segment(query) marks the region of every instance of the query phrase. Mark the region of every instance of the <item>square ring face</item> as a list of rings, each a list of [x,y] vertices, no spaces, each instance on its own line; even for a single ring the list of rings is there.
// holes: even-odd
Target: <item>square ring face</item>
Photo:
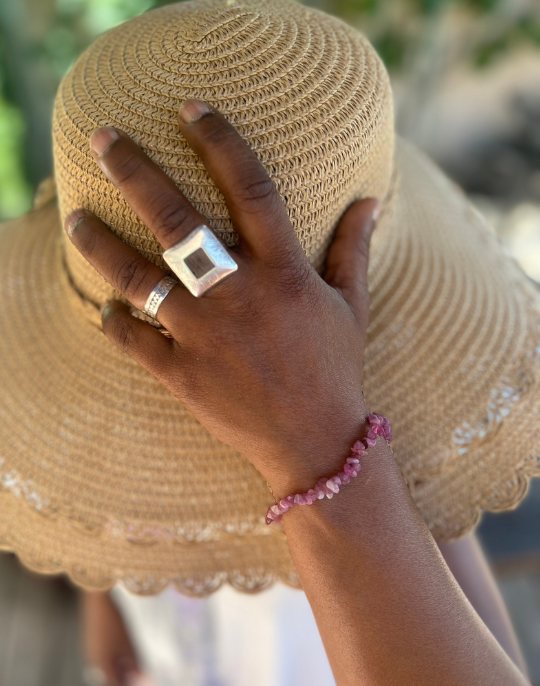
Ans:
[[[163,253],[163,257],[169,266],[182,282],[194,296],[198,297],[214,285],[238,269],[237,264],[208,226],[202,224],[184,239]]]

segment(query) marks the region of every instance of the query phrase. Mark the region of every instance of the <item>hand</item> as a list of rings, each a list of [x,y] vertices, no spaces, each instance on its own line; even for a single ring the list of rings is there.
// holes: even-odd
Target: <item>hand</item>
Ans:
[[[230,251],[240,268],[197,300],[183,287],[174,287],[159,309],[159,321],[174,337],[166,338],[154,328],[132,316],[124,304],[114,301],[103,310],[103,331],[109,339],[158,378],[212,434],[250,459],[280,498],[292,489],[311,487],[317,479],[339,467],[362,428],[368,413],[361,387],[363,357],[369,313],[367,274],[369,243],[377,200],[354,203],[342,217],[328,256],[324,280],[312,269],[293,231],[285,205],[257,157],[225,118],[199,101],[187,101],[180,113],[179,128],[226,199],[232,221],[240,236],[240,246]],[[165,174],[124,133],[106,127],[93,133],[90,145],[97,163],[166,250],[206,221]],[[139,309],[143,309],[149,293],[165,273],[119,239],[93,214],[78,209],[66,219],[66,231],[77,248],[102,276]]]
[[[143,675],[138,665],[136,654],[120,613],[107,593],[90,593],[82,592],[82,615],[84,647],[85,658],[90,666],[90,674],[94,675],[93,680],[106,686],[134,686],[137,682],[143,684]]]

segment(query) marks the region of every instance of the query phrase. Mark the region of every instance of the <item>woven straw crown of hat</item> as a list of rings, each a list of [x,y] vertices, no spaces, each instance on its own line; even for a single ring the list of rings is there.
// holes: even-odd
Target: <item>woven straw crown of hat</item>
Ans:
[[[79,59],[60,85],[55,107],[53,137],[58,201],[4,227],[0,235],[0,320],[2,324],[0,383],[0,545],[17,552],[27,565],[42,572],[67,571],[76,582],[88,588],[107,588],[119,580],[136,593],[155,593],[171,582],[184,593],[205,595],[226,581],[244,591],[258,591],[276,580],[299,585],[282,529],[263,524],[272,497],[263,479],[245,459],[212,437],[157,381],[108,342],[100,331],[99,307],[116,294],[64,237],[60,223],[73,208],[86,207],[102,218],[118,236],[162,267],[162,248],[98,168],[89,152],[88,137],[100,125],[121,127],[173,179],[214,230],[232,245],[237,239],[222,196],[177,128],[178,107],[187,98],[201,98],[223,112],[249,143],[277,185],[302,246],[315,268],[321,270],[337,221],[351,201],[364,197],[384,198],[384,210],[372,239],[369,273],[371,313],[364,367],[364,392],[370,407],[390,417],[395,431],[394,452],[417,505],[436,538],[449,541],[473,529],[482,510],[514,507],[523,497],[530,476],[540,474],[538,364],[540,313],[538,292],[461,193],[426,157],[394,134],[391,87],[384,66],[365,37],[336,18],[285,0],[199,0],[155,9],[103,35]]]
[[[96,166],[88,147],[88,137],[97,126],[112,125],[121,127],[162,167],[219,234],[232,245],[236,238],[224,199],[207,174],[204,167],[180,133],[177,122],[179,105],[187,98],[202,98],[225,114],[255,150],[286,201],[293,225],[304,249],[314,265],[320,268],[339,217],[353,199],[385,196],[389,188],[394,154],[392,94],[385,68],[367,40],[346,24],[287,0],[232,3],[204,0],[169,6],[144,15],[102,36],[79,60],[63,82],[56,103],[54,123],[55,170],[61,217],[82,205],[94,211],[118,235],[160,266],[167,267],[161,258],[162,248]],[[75,284],[92,299],[103,301],[113,292],[96,275],[66,239],[66,256]]]

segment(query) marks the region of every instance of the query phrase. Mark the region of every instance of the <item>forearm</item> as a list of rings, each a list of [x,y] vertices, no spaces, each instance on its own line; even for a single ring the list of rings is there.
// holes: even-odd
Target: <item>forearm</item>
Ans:
[[[283,519],[292,555],[304,589],[312,607],[338,686],[366,684],[373,686],[405,685],[476,686],[506,686],[527,684],[526,680],[502,649],[475,612],[448,569],[433,539],[414,504],[389,448],[380,440],[363,461],[362,472],[331,501],[321,501],[310,507],[294,507]]]
[[[452,574],[468,599],[480,617],[505,651],[526,676],[528,672],[527,667],[505,605],[477,537],[473,533],[454,542],[437,544]]]

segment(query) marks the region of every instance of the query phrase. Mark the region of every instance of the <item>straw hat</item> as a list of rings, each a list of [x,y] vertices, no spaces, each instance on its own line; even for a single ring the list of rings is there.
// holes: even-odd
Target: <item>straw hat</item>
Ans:
[[[155,593],[171,582],[183,593],[206,595],[227,581],[243,591],[258,591],[276,580],[299,585],[282,528],[264,525],[265,508],[274,500],[262,477],[247,461],[211,436],[155,379],[107,341],[100,330],[99,306],[116,294],[67,241],[60,224],[68,212],[83,205],[101,217],[117,235],[162,267],[161,247],[99,170],[89,152],[88,137],[98,125],[121,127],[170,175],[216,232],[232,244],[236,238],[222,197],[176,127],[177,108],[185,98],[202,98],[223,112],[250,144],[274,180],[288,208],[298,238],[315,268],[321,269],[339,217],[352,200],[370,196],[384,198],[384,210],[372,240],[370,268],[371,315],[364,369],[364,391],[369,407],[390,417],[395,432],[394,452],[419,509],[437,540],[460,538],[476,525],[481,511],[516,507],[526,492],[529,477],[540,474],[539,370],[540,330],[539,293],[456,186],[418,150],[394,135],[392,94],[385,68],[365,36],[333,17],[286,0],[196,0],[151,11],[104,34],[79,59],[60,85],[54,112],[54,158],[58,202],[44,203],[28,216],[2,225],[0,244],[0,543],[41,573],[66,571],[76,583],[88,588],[107,588],[119,580],[136,593]],[[219,477],[208,471],[209,456],[220,465]]]

